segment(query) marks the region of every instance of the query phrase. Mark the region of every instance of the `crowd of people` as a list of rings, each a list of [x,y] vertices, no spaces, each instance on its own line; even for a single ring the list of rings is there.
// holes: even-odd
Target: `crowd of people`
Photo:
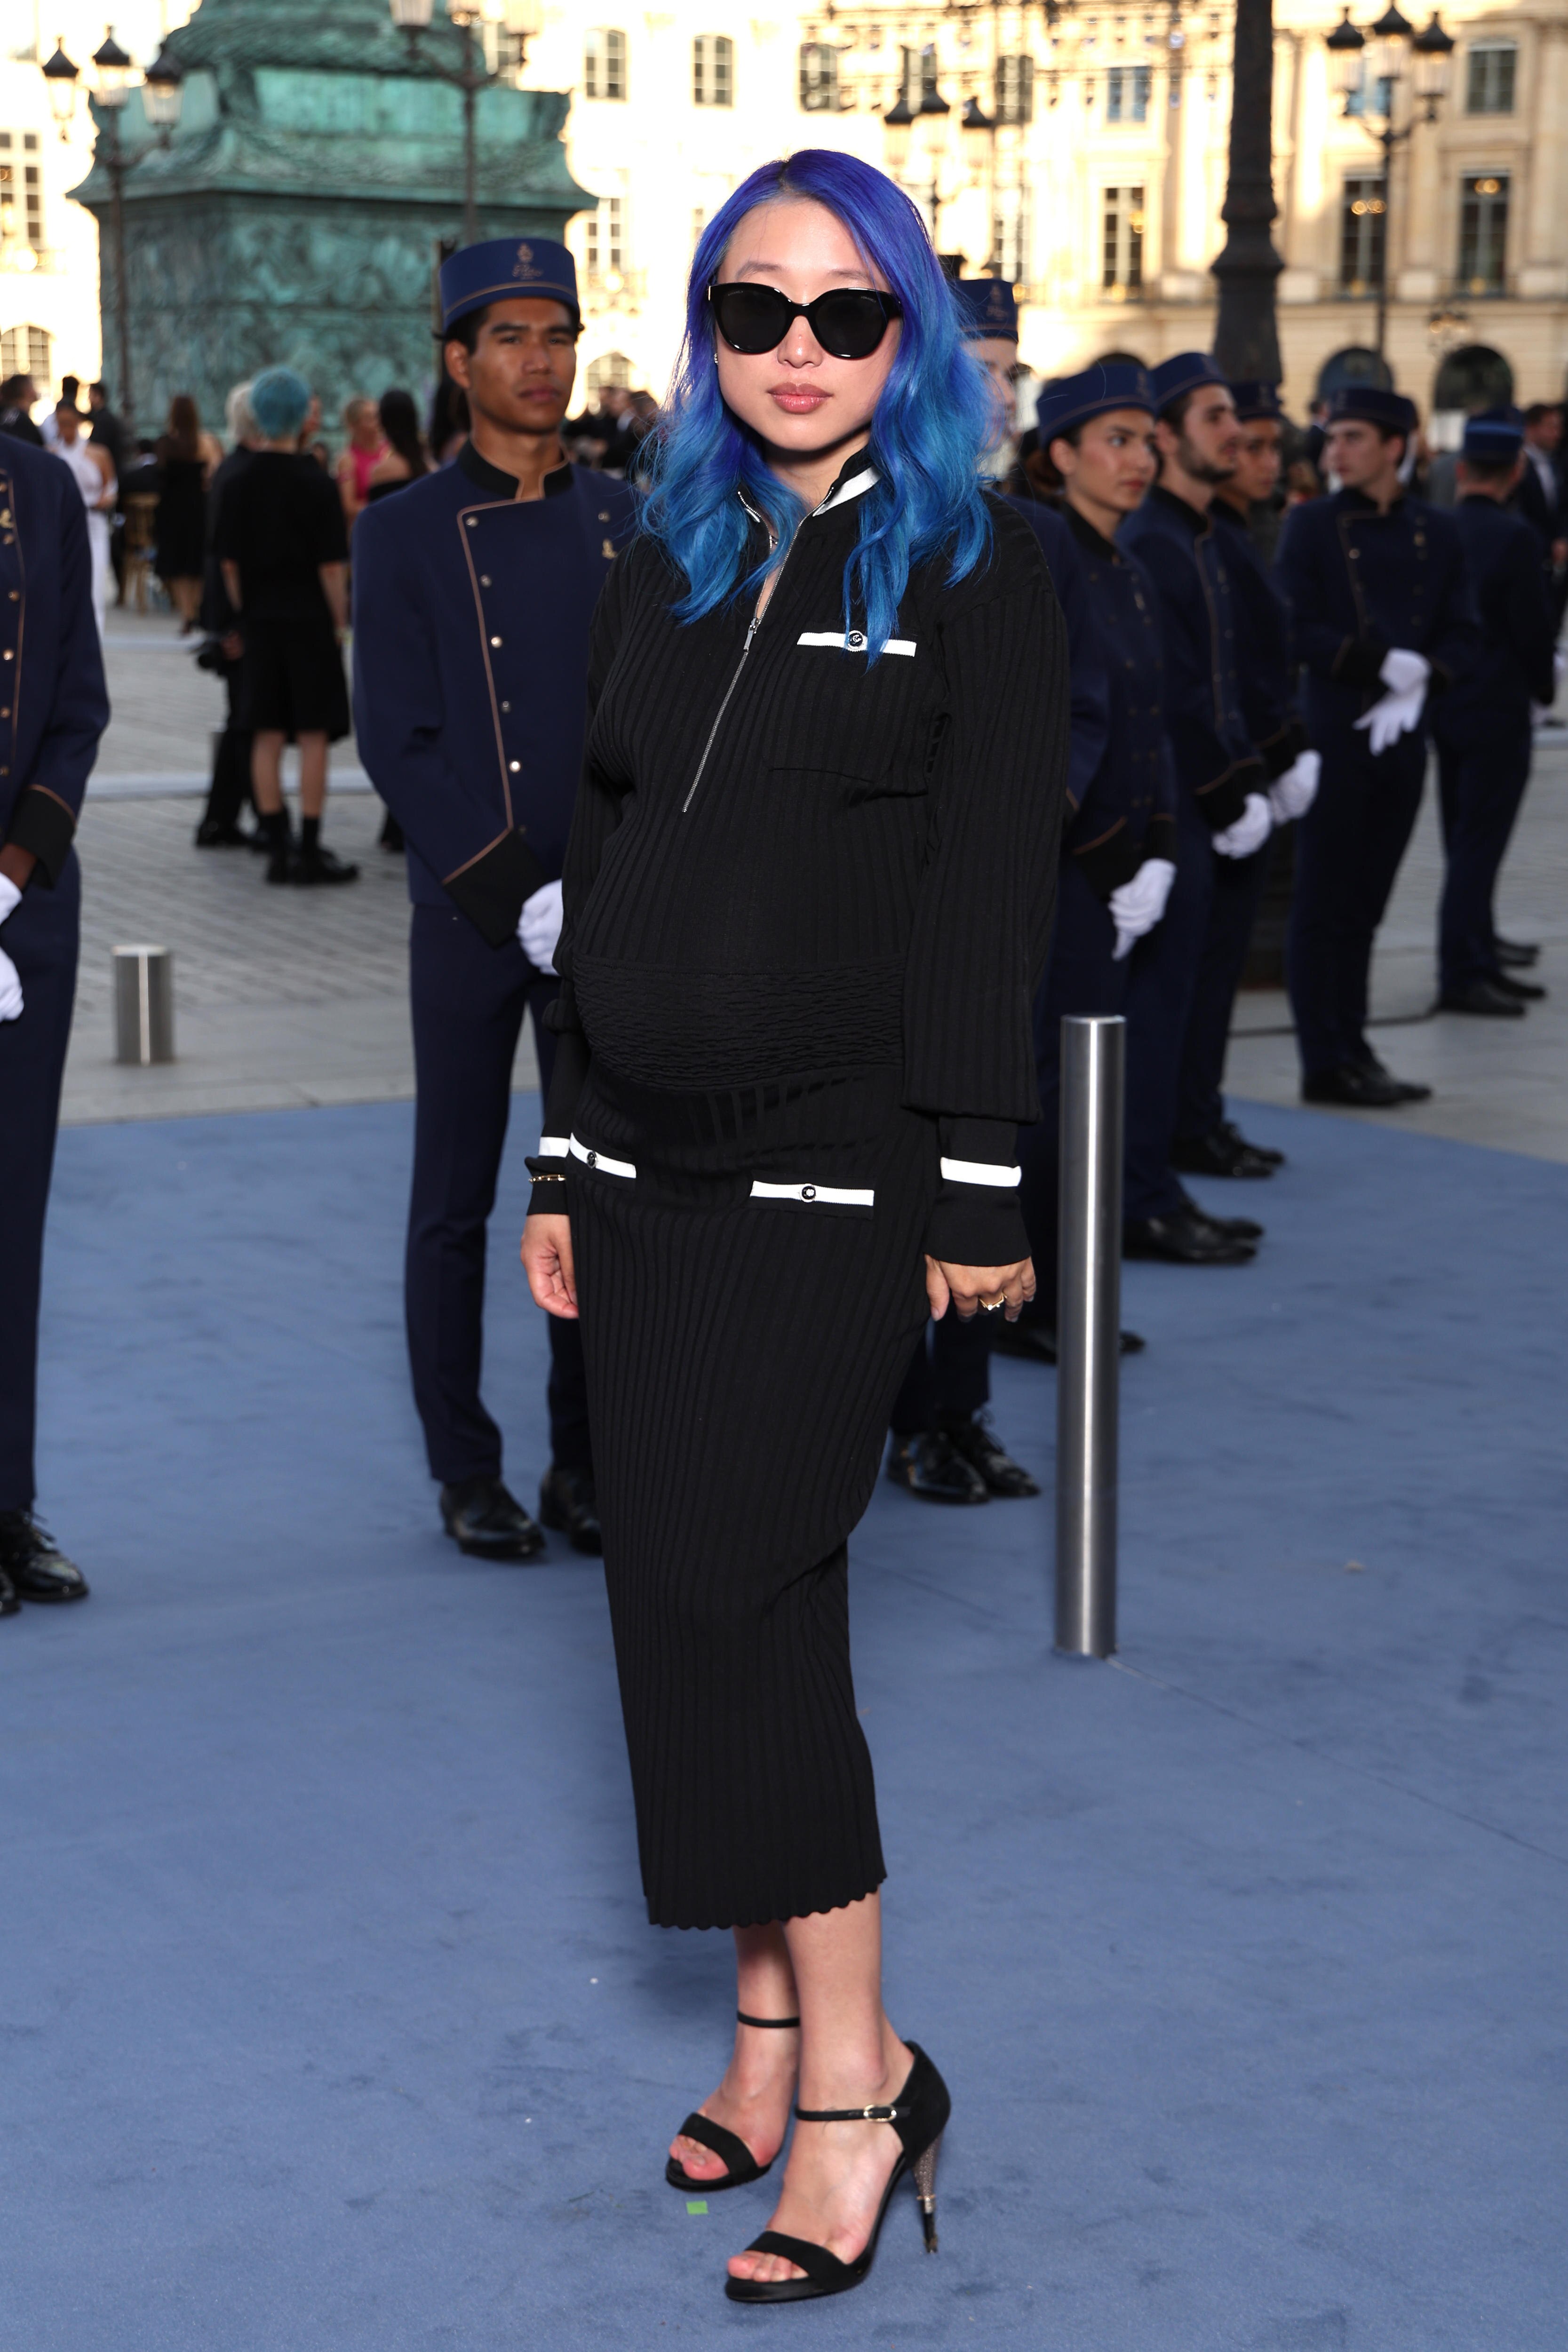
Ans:
[[[351,723],[341,655],[353,589],[353,729],[406,856],[416,1103],[405,1282],[412,1383],[445,1534],[475,1558],[536,1558],[551,1528],[605,1561],[650,1919],[735,1931],[738,2022],[725,2075],[671,2141],[665,2179],[705,2196],[767,2172],[797,2119],[773,2225],[730,2262],[725,2292],[739,2303],[804,2301],[861,2283],[899,2180],[912,2177],[931,2248],[948,2090],[928,2053],[896,2033],[880,1999],[880,1832],[848,1655],[847,1543],[881,1468],[921,1501],[970,1505],[1037,1491],[985,1420],[991,1352],[1054,1362],[1060,1020],[1117,1013],[1128,1023],[1124,1249],[1194,1269],[1251,1262],[1262,1227],[1202,1209],[1183,1177],[1272,1181],[1283,1157],[1239,1132],[1221,1091],[1231,1013],[1271,855],[1294,841],[1289,975],[1306,1101],[1391,1111],[1426,1094],[1385,1067],[1367,1036],[1371,952],[1437,745],[1448,868],[1441,915],[1441,1005],[1482,1020],[1522,1018],[1536,950],[1497,934],[1492,890],[1529,773],[1533,714],[1553,698],[1564,553],[1555,414],[1492,410],[1468,421],[1449,511],[1413,494],[1416,412],[1396,391],[1352,386],[1290,449],[1277,385],[1230,381],[1207,352],[1100,363],[1044,387],[1032,437],[1012,446],[1018,319],[1001,280],[947,281],[908,197],[855,157],[811,151],[756,171],[705,229],[693,262],[683,356],[662,418],[617,394],[588,432],[569,424],[582,317],[571,254],[546,239],[467,247],[441,268],[443,380],[426,435],[406,393],[350,403],[338,465],[324,464],[310,386],[285,366],[235,389],[222,458],[179,402],[161,449],[172,593],[230,683],[232,721],[204,839],[233,838],[248,792],[274,882],[352,880],[321,840],[329,746]],[[107,713],[89,534],[110,473],[61,410],[55,454],[24,447],[0,440],[0,621],[13,750],[0,771],[0,1610],[85,1598],[86,1580],[36,1517],[32,1444],[41,1234],[77,953],[74,826]],[[502,1433],[480,1395],[487,1244],[523,1019],[531,1020],[546,1099],[521,1257],[550,1331],[550,1464],[534,1518],[504,1483]],[[301,835],[290,835],[279,764],[290,737],[301,751]]]

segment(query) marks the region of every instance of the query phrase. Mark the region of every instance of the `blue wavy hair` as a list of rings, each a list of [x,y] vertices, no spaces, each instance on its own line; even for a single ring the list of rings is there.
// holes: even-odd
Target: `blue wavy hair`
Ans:
[[[847,152],[807,149],[757,168],[716,215],[699,242],[689,278],[686,331],[657,447],[641,525],[684,576],[687,591],[672,609],[687,623],[755,588],[783,559],[806,509],[769,467],[755,436],[728,410],[720,394],[707,293],[739,223],[756,206],[782,198],[811,198],[843,222],[863,259],[878,269],[904,309],[900,346],[874,414],[868,456],[880,478],[859,502],[860,537],[843,575],[846,631],[859,604],[873,660],[892,634],[911,565],[950,547],[952,579],[965,577],[987,550],[991,530],[976,465],[993,428],[984,373],[965,348],[957,310],[920,214],[891,179]],[[765,561],[742,576],[748,522],[738,491],[770,520],[777,544]]]

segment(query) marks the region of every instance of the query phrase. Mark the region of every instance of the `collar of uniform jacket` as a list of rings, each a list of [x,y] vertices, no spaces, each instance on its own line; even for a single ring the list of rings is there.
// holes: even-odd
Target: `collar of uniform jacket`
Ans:
[[[1194,540],[1203,536],[1213,528],[1212,517],[1208,512],[1196,509],[1176,493],[1157,483],[1150,492],[1151,499],[1159,503],[1164,510],[1182,520],[1190,530]]]
[[[1106,539],[1068,500],[1064,499],[1060,509],[1078,543],[1088,552],[1103,560],[1120,562],[1125,560],[1114,542]]]
[[[520,486],[518,478],[492,465],[479,453],[470,438],[463,444],[456,461],[460,470],[481,489],[498,499],[513,501],[517,499]],[[543,496],[548,499],[570,491],[574,475],[570,460],[564,460],[561,465],[545,475],[542,483]]]
[[[1399,516],[1405,504],[1405,493],[1403,488],[1398,488],[1386,509],[1381,509],[1375,500],[1360,489],[1347,487],[1342,489],[1339,496],[1343,509],[1354,514],[1370,516],[1374,519],[1390,520]]]

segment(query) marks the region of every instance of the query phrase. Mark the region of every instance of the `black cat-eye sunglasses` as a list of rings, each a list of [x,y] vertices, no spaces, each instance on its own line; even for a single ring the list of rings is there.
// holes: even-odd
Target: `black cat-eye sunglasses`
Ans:
[[[746,281],[710,285],[707,295],[720,335],[733,351],[747,355],[761,355],[777,349],[788,334],[795,317],[805,317],[822,350],[838,360],[858,360],[869,357],[881,343],[890,320],[903,317],[902,306],[894,296],[869,289],[847,289],[826,291],[807,304],[795,303],[779,289]]]

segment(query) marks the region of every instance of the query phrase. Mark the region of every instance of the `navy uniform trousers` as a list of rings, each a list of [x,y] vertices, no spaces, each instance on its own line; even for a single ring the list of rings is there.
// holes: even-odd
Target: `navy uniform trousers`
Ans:
[[[416,902],[411,911],[410,985],[416,1079],[416,1142],[405,1263],[405,1311],[414,1389],[433,1475],[444,1484],[501,1474],[501,1434],[480,1397],[488,1220],[494,1202],[510,1109],[512,1067],[525,1011],[532,1016],[544,1099],[548,1097],[557,1042],[542,1017],[559,992],[559,980],[531,966],[515,940],[495,948],[458,911]],[[585,1382],[578,1324],[548,1317],[552,1363],[548,1395],[553,1464],[563,1470],[591,1472]],[[518,1313],[532,1313],[521,1266],[516,1269]]]
[[[36,1384],[42,1254],[62,1078],[70,1026],[78,963],[80,887],[79,863],[72,852],[51,889],[38,874],[0,931],[0,943],[16,966],[25,1000],[20,1017],[0,1024],[0,1511],[26,1510],[35,1501]]]
[[[1530,778],[1531,734],[1527,706],[1521,718],[1506,709],[1498,709],[1492,739],[1484,745],[1447,740],[1439,725],[1435,729],[1446,873],[1439,914],[1438,958],[1440,987],[1445,993],[1496,973],[1498,967],[1493,903],[1496,882]]]
[[[1223,1077],[1231,1019],[1274,846],[1272,838],[1247,859],[1228,859],[1213,851],[1211,835],[1206,844],[1192,843],[1192,856],[1206,855],[1209,862],[1209,912],[1198,954],[1188,1024],[1183,1049],[1173,1132],[1179,1140],[1200,1141],[1216,1131],[1224,1118]]]
[[[1130,1222],[1170,1214],[1185,1196],[1168,1157],[1199,949],[1209,918],[1213,866],[1209,830],[1184,795],[1178,806],[1178,869],[1163,919],[1120,961],[1114,961],[1115,929],[1108,908],[1071,860],[1063,861],[1050,961],[1035,1007],[1037,1066],[1041,1104],[1040,1122],[1019,1131],[1021,1203],[1037,1273],[1037,1299],[1025,1317],[1055,1326],[1057,1310],[1060,1022],[1065,1015],[1120,1013],[1127,1021],[1123,1213]]]
[[[1338,724],[1319,736],[1322,762],[1318,795],[1298,827],[1296,878],[1288,939],[1287,971],[1302,1069],[1309,1077],[1367,1060],[1370,1051],[1365,1036],[1373,942],[1419,812],[1427,757],[1425,728],[1409,732],[1375,758],[1367,748],[1366,734]]]

